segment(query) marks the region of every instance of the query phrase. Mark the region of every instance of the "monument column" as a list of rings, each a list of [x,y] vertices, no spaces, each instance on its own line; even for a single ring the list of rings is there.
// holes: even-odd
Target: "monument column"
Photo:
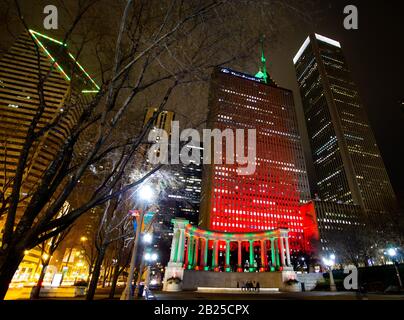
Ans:
[[[280,249],[281,259],[281,263],[282,267],[285,266],[285,254],[283,240],[285,239],[282,237],[281,236],[279,240],[280,244]]]
[[[180,242],[179,249],[179,253],[178,253],[180,260],[179,262],[183,263],[184,261],[185,242],[185,231],[183,228],[180,233],[179,244]]]
[[[279,238],[277,238],[274,240],[275,246],[275,252],[276,266],[279,267],[281,266],[280,262],[279,251]]]
[[[191,269],[193,265],[193,235],[190,234],[189,237],[187,253],[188,259],[188,269]]]
[[[238,264],[237,269],[238,267],[238,272],[242,272],[242,267],[243,269],[242,264],[242,241],[238,241],[237,244],[238,242]]]
[[[250,265],[249,267],[249,271],[252,272],[254,271],[254,253],[253,240],[249,240],[249,248],[250,254],[249,265]]]
[[[208,268],[207,263],[208,265],[208,254],[209,244],[209,240],[208,238],[204,238],[204,246],[203,259],[203,263],[204,269]]]
[[[176,262],[177,258],[178,246],[178,242],[179,230],[177,229],[175,229],[173,235],[171,248],[170,257],[170,262]]]
[[[287,264],[287,266],[291,266],[290,252],[289,245],[289,238],[287,237],[285,237],[286,254]]]
[[[276,268],[277,265],[276,264],[275,246],[275,239],[273,238],[270,239],[271,243],[271,265]]]
[[[226,240],[226,252],[225,271],[229,272],[231,271],[230,262],[230,241],[228,240]]]
[[[214,270],[217,266],[218,268],[218,240],[213,240],[213,244],[212,259],[212,267]]]
[[[195,242],[194,257],[193,262],[193,266],[196,270],[198,268],[198,264],[199,260],[198,262],[199,252],[199,240],[200,240],[197,236],[194,241]]]
[[[189,264],[188,256],[189,246],[189,238],[190,236],[186,234],[185,236],[186,242],[187,245],[186,245],[184,266],[187,268]]]
[[[267,255],[266,244],[266,240],[262,240],[260,241],[261,245],[261,271],[264,272],[266,270],[267,266]]]

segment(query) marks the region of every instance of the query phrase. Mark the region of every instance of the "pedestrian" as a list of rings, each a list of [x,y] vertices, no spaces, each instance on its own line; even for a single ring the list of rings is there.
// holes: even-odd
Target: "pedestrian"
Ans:
[[[237,281],[237,288],[241,287],[239,285],[239,281]]]
[[[257,281],[256,286],[256,291],[260,292],[260,285],[259,281]]]
[[[252,283],[252,288],[255,292],[256,290],[256,283],[255,279]]]

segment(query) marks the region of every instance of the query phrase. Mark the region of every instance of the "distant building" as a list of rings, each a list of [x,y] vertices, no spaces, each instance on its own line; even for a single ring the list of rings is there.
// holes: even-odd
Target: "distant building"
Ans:
[[[305,231],[305,237],[306,245],[317,248],[313,254],[323,254],[327,257],[327,254],[338,252],[342,261],[341,255],[349,249],[349,247],[353,247],[357,245],[356,237],[359,237],[364,225],[361,219],[363,216],[362,208],[358,205],[352,204],[346,204],[334,202],[329,202],[318,200],[313,200],[301,206],[300,211],[304,221]]]
[[[167,175],[166,179],[162,178],[160,182],[162,189],[162,193],[159,199],[156,223],[154,225],[154,246],[159,252],[161,259],[165,265],[169,258],[169,251],[171,243],[173,226],[171,222],[172,218],[184,218],[190,221],[191,224],[197,225],[198,221],[201,192],[202,170],[202,158],[199,163],[192,163],[189,165],[182,164],[166,166],[160,173],[164,176]],[[175,113],[172,111],[162,111],[158,113],[158,109],[154,108],[147,108],[144,123],[146,126],[150,119],[155,118],[150,130],[161,129],[165,130],[169,137],[171,134],[171,127],[172,123],[175,119]],[[202,157],[203,150],[202,147],[189,146],[189,148],[198,148]],[[147,146],[143,152],[145,158],[148,150],[148,149]],[[142,167],[146,167],[147,159]]]
[[[385,227],[396,207],[396,199],[364,107],[344,56],[339,42],[317,34],[311,34],[304,42],[293,60],[301,93],[304,111],[311,147],[311,151],[314,164],[317,192],[320,198],[327,203],[334,202],[360,206],[365,215],[366,224],[373,227],[381,233],[390,228]],[[359,214],[358,210],[353,212]]]

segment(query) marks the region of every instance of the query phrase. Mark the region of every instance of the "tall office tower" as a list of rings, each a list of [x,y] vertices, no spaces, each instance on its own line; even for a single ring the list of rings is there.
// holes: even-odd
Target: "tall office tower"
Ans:
[[[169,251],[172,239],[173,226],[171,222],[172,218],[185,218],[192,224],[197,225],[199,214],[201,192],[202,170],[202,158],[199,163],[192,163],[188,165],[182,164],[167,166],[158,173],[165,177],[158,182],[163,185],[162,192],[159,198],[159,209],[157,213],[157,220],[159,222],[154,224],[154,236],[157,240],[154,245],[159,251],[163,264],[169,261]],[[144,127],[148,123],[151,118],[155,117],[152,126],[150,130],[159,129],[165,130],[170,137],[172,122],[175,118],[175,112],[165,110],[158,113],[157,108],[148,108],[143,123]],[[193,148],[198,149],[202,157],[203,147],[193,146],[188,146],[190,153]],[[148,148],[143,151],[143,156],[146,156]],[[147,166],[147,160],[142,162]],[[158,134],[156,139],[159,139]]]
[[[72,125],[76,121],[81,107],[77,104],[66,106],[70,98],[86,100],[84,96],[99,89],[93,80],[88,75],[63,43],[32,30],[19,37],[11,48],[0,58],[0,192],[6,196],[10,194],[17,166],[23,146],[27,138],[28,129],[42,105],[44,108],[35,131],[37,133],[47,125],[51,124],[61,113],[65,113],[57,125],[36,140],[30,152],[22,183],[22,201],[17,212],[17,220],[20,216],[21,210],[29,199],[26,195],[39,183],[44,172],[54,158],[60,145],[64,142]],[[39,82],[39,75],[46,78],[43,85],[43,101],[41,101],[38,91]],[[32,262],[32,256],[39,254],[29,253],[22,264]],[[5,215],[2,215],[3,222],[0,218],[0,230],[2,233]],[[23,268],[25,273],[30,274],[32,268]]]
[[[389,217],[389,213],[393,212],[396,208],[396,199],[365,110],[360,100],[358,90],[353,81],[339,42],[317,34],[311,34],[304,42],[294,59],[295,68],[303,102],[304,112],[309,135],[319,197],[323,200],[360,205],[365,213],[366,221],[369,225],[378,225]]]
[[[292,91],[276,86],[267,74],[263,77],[263,67],[255,77],[225,68],[217,68],[212,75],[209,101],[208,128],[221,130],[230,129],[256,129],[256,171],[251,175],[241,175],[237,174],[238,164],[214,164],[205,166],[203,174],[200,226],[206,229],[224,232],[257,232],[280,228],[289,228],[291,246],[293,250],[302,250],[302,245],[304,228],[298,206],[309,198],[309,189],[302,147],[298,130]],[[248,155],[248,143],[244,144],[244,154]],[[265,65],[265,58],[261,61]]]
[[[44,83],[44,110],[40,117],[36,132],[48,125],[64,110],[65,102],[75,93],[82,90],[86,92],[99,90],[97,86],[88,75],[63,43],[31,30],[30,33],[24,33],[15,43],[8,52],[4,54],[0,61],[0,167],[0,187],[7,187],[5,193],[10,192],[16,168],[29,127],[38,111],[41,104],[38,92],[39,74],[47,79]],[[77,107],[71,107],[67,115],[63,117],[59,124],[38,140],[32,149],[25,174],[23,189],[27,193],[41,178],[44,171],[55,156],[59,146],[64,142],[70,128],[77,118],[79,111]]]
[[[169,135],[171,132],[171,124],[175,117],[175,113],[172,111],[168,111],[164,110],[159,113],[157,108],[147,108],[145,117],[144,121],[144,125],[146,125],[150,119],[156,116],[156,117],[152,124],[152,128],[162,129],[165,130]],[[157,117],[156,115],[158,113]]]

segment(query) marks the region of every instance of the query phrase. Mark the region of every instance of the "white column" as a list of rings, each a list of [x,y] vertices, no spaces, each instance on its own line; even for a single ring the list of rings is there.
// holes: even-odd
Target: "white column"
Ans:
[[[178,229],[177,229],[175,230],[174,231],[172,241],[170,257],[170,262],[176,262],[177,256],[176,258],[176,254],[178,251]]]
[[[285,240],[286,252],[287,266],[291,266],[290,252],[289,247],[289,238],[288,237],[284,238]]]
[[[285,255],[284,248],[283,239],[285,238],[281,237],[279,239],[280,244],[280,248],[281,264],[283,266],[285,266]]]
[[[271,243],[271,262],[273,267],[276,267],[277,266],[276,259],[275,245],[275,241],[274,238],[272,238],[270,239]]]
[[[180,229],[182,230],[180,230],[179,240],[178,249],[177,262],[182,263],[184,262],[185,237],[185,230]]]

